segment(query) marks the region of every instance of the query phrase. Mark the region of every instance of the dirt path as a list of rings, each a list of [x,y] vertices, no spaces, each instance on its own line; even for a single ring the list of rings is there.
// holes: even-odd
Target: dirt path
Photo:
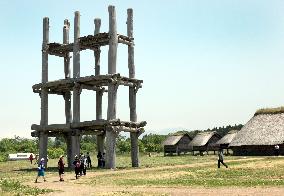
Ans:
[[[90,172],[76,181],[74,175],[69,173],[65,175],[65,182],[58,182],[58,176],[54,175],[48,176],[48,181],[44,182],[40,181],[40,183],[29,182],[25,184],[35,187],[51,189],[58,191],[47,194],[45,195],[59,195],[57,196],[66,195],[78,195],[82,196],[87,195],[144,195],[209,195],[254,195],[283,195],[284,191],[284,187],[282,188],[277,187],[263,188],[259,187],[253,188],[242,188],[238,187],[222,188],[206,188],[172,187],[145,187],[141,186],[137,187],[127,186],[94,186],[83,183],[97,176],[102,176],[107,174],[130,173],[134,172],[136,173],[148,171],[153,171],[169,169],[174,167],[177,168],[185,168],[196,167],[196,165],[201,166],[211,165],[216,162],[209,162],[205,163],[198,163],[183,165],[168,166],[164,166],[152,168],[146,168],[125,170],[121,170],[97,172]],[[247,159],[232,160],[227,162],[243,161],[256,160],[260,160],[264,158],[249,158]]]

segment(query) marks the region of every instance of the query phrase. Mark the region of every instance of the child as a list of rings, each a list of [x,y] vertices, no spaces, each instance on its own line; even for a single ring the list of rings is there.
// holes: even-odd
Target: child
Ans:
[[[44,163],[44,158],[41,158],[41,159],[38,169],[38,174],[36,178],[35,183],[37,183],[37,181],[38,177],[42,176],[44,180],[44,182],[46,182],[44,168],[45,170]]]
[[[58,163],[58,167],[60,180],[58,181],[64,181],[63,177],[64,171],[64,164],[65,166],[63,159],[63,155],[61,155],[59,160]]]
[[[80,159],[79,161],[77,154],[75,157],[75,162],[74,160],[73,164],[75,167],[75,175],[77,176],[75,176],[77,180],[78,178],[78,176],[80,172]]]

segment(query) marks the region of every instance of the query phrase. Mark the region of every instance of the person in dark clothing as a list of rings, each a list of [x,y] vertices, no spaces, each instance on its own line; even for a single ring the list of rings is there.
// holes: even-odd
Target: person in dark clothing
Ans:
[[[101,153],[102,152],[98,152],[97,158],[98,160],[98,168],[102,168],[102,161],[103,157]]]
[[[59,160],[58,163],[59,176],[60,180],[58,181],[64,181],[63,177],[64,171],[64,164],[65,166],[63,159],[63,155],[61,155]]]
[[[33,158],[33,154],[30,154],[29,159],[31,164],[32,164]]]
[[[81,152],[80,157],[80,176],[84,175],[83,174],[84,166],[84,156]]]
[[[103,169],[105,166],[105,153],[103,153],[101,162],[102,166]]]
[[[228,168],[228,164],[227,166],[223,161],[224,161],[223,149],[221,147],[218,152],[218,168],[220,168],[220,163],[221,163],[227,168]]]
[[[87,167],[90,168],[92,167],[91,160],[89,153],[88,151],[87,154]]]
[[[74,163],[73,161],[73,165],[75,166],[75,176],[77,180],[80,172],[80,164],[81,164],[79,159],[77,155],[75,157]]]
[[[83,164],[83,174],[86,175],[87,163],[87,159],[85,155],[83,155],[83,159],[81,160],[84,160],[80,163]]]
[[[84,175],[82,174],[86,175],[86,159],[84,155],[82,154],[81,153],[80,162],[80,176]]]

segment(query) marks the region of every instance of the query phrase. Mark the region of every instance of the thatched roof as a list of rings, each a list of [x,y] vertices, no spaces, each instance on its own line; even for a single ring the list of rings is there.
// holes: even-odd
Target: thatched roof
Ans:
[[[255,145],[271,145],[280,144],[284,143],[284,113],[266,114],[268,113],[264,114],[258,114],[251,118],[238,133],[234,139],[232,141],[229,146]]]
[[[282,106],[283,107],[273,108],[264,108],[257,110],[254,114],[254,116],[256,116],[260,114],[277,114],[284,113],[284,107]]]
[[[238,130],[232,130],[227,133],[229,134],[227,134],[218,141],[215,143],[220,145],[223,144],[230,144],[231,142],[238,132]]]
[[[189,144],[191,146],[202,146],[206,145],[213,135],[214,137],[215,133],[217,135],[221,138],[221,136],[216,132],[201,132],[197,134]]]
[[[191,137],[187,134],[180,134],[178,135],[172,135],[168,136],[164,142],[162,144],[163,146],[168,145],[176,145],[184,135],[187,135],[190,139]]]

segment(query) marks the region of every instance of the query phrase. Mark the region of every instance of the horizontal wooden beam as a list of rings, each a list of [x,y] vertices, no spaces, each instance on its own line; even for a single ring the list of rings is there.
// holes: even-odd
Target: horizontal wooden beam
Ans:
[[[32,130],[39,130],[43,131],[56,130],[61,130],[80,129],[96,129],[92,127],[102,127],[97,129],[103,129],[107,126],[123,126],[131,128],[138,128],[146,126],[147,122],[145,121],[138,122],[126,121],[120,121],[120,119],[111,120],[107,120],[99,119],[101,120],[96,120],[80,122],[77,122],[65,124],[50,124],[45,126],[33,124],[31,127]]]
[[[141,80],[125,77],[119,75],[121,74],[109,74],[105,75],[98,75],[94,76],[94,75],[84,77],[76,78],[70,78],[57,80],[44,83],[41,83],[33,85],[33,92],[38,93],[40,93],[42,89],[47,89],[49,94],[62,94],[69,91],[72,91],[75,85],[76,85],[82,89],[107,92],[106,88],[109,84],[113,84],[126,86],[135,87],[138,89],[142,87],[143,80]]]
[[[109,41],[110,37],[108,33],[99,33],[95,35],[89,35],[82,37],[79,38],[79,42],[80,50],[84,50],[88,49],[93,50],[97,50],[99,47],[104,46],[109,44]],[[69,56],[67,54],[71,52],[73,52],[73,43],[67,44],[54,43],[50,43],[48,44],[48,48],[47,50],[48,54],[57,56],[61,57],[65,57]],[[134,44],[133,42],[133,38],[129,38],[128,36],[118,34],[118,42],[123,44],[130,45]]]
[[[75,123],[61,124],[52,124],[44,126],[40,125],[33,124],[31,127],[32,130],[36,130],[31,133],[32,137],[37,137],[39,136],[39,132],[44,132],[50,137],[55,137],[57,136],[69,134],[74,135],[94,135],[92,134],[99,135],[105,133],[106,129],[110,127],[113,131],[120,132],[135,132],[140,133],[140,134],[144,132],[144,128],[142,128],[146,125],[146,121],[136,122],[124,121],[120,121],[120,119],[115,119],[113,120],[98,120],[79,122]]]

